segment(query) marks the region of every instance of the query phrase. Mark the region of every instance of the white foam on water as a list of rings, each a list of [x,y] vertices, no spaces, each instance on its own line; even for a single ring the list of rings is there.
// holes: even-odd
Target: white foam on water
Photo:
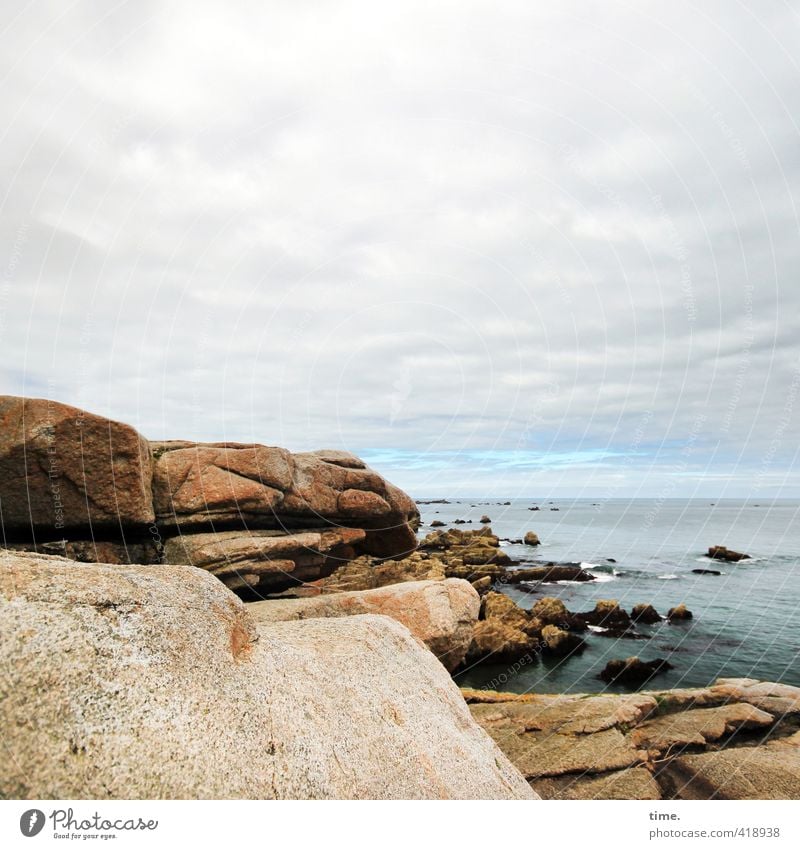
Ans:
[[[678,579],[678,575],[674,574],[664,574],[666,575],[661,575],[657,576],[659,580],[674,580]]]
[[[608,582],[613,581],[617,579],[617,575],[603,572],[594,572],[590,570],[586,570],[595,577],[595,582],[600,583]],[[562,582],[565,583],[582,583],[580,582],[576,582]]]

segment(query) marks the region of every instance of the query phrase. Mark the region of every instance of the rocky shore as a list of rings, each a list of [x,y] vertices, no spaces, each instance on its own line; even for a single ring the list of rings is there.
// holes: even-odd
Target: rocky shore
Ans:
[[[799,690],[747,680],[723,680],[704,690],[647,691],[628,695],[545,696],[459,690],[450,675],[473,664],[547,655],[567,659],[586,650],[586,633],[639,641],[653,623],[682,622],[692,614],[679,604],[662,615],[644,600],[627,612],[612,598],[576,613],[545,592],[552,582],[595,580],[579,563],[513,563],[487,521],[472,530],[436,529],[418,541],[419,512],[411,499],[350,453],[326,450],[298,454],[264,444],[149,442],[132,428],[53,401],[0,397],[0,634],[0,658],[7,673],[0,682],[0,720],[11,757],[0,764],[0,796],[7,798],[537,798],[749,798],[762,792],[797,799]],[[631,657],[610,662],[600,677],[639,688],[664,669],[664,659]],[[501,590],[521,584],[538,593],[530,609],[524,609]],[[725,783],[731,764],[745,777]],[[523,544],[540,544],[530,531]]]

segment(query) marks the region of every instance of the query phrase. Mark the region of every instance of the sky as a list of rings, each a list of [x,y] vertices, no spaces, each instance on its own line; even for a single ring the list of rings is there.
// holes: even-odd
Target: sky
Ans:
[[[325,447],[351,450],[416,496],[800,497],[800,297],[797,187],[800,169],[800,12],[788,2],[414,2],[140,2],[3,4],[0,10],[0,340],[3,393],[56,399],[131,423],[151,438],[252,441],[302,450]]]

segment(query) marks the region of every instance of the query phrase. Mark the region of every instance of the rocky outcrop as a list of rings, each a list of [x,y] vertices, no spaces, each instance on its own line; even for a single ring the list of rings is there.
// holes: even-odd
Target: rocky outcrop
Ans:
[[[382,615],[256,624],[241,601],[205,571],[186,566],[139,567],[86,564],[22,553],[1,553],[0,566],[0,714],[5,746],[15,756],[0,759],[0,794],[5,798],[42,799],[208,798],[287,799],[310,798],[533,798],[533,791],[476,723],[442,665],[397,621]]]
[[[725,546],[716,545],[709,548],[707,552],[707,557],[711,559],[727,561],[728,562],[738,562],[745,559],[750,559],[750,555],[727,549]]]
[[[233,443],[149,442],[129,426],[51,401],[1,396],[0,401],[0,513],[5,545],[34,552],[59,554],[82,561],[129,563],[192,563],[210,571],[230,587],[246,594],[265,595],[322,578],[360,554],[393,559],[415,551],[418,510],[412,499],[348,452],[326,450],[294,454],[280,447]]]
[[[0,511],[5,538],[21,541],[62,538],[67,531],[83,533],[82,539],[109,532],[122,533],[129,529],[146,528],[155,520],[151,492],[152,469],[149,443],[132,428],[54,401],[0,395]]]
[[[478,618],[480,601],[477,593],[468,582],[458,579],[448,579],[440,581],[408,582],[366,591],[331,594],[302,599],[272,600],[247,604],[247,610],[257,623],[339,617],[371,613],[389,616],[404,625],[434,653],[448,670],[452,671],[462,663],[471,641],[473,628]]]
[[[166,528],[203,528],[237,526],[249,529],[315,527],[331,524],[365,528],[368,532],[362,548],[368,553],[389,558],[414,551],[416,540],[412,526],[418,519],[417,507],[407,495],[387,482],[355,456],[345,452],[328,451],[294,454],[280,448],[232,443],[198,444],[179,442],[153,443],[155,460],[153,476],[154,509],[159,524]]]
[[[296,532],[259,530],[246,530],[211,533],[183,534],[166,540],[164,546],[164,562],[170,564],[189,564],[209,571],[233,589],[257,586],[260,593],[277,592],[291,585],[315,580],[334,571],[354,556],[354,546],[363,542],[367,533],[364,529],[333,527]]]
[[[595,576],[577,564],[564,564],[549,563],[539,566],[524,566],[507,570],[503,580],[508,584],[527,583],[555,583],[563,581],[588,582],[595,580]]]
[[[671,622],[678,621],[687,621],[693,618],[692,612],[686,608],[685,604],[681,603],[675,607],[669,609],[667,613],[667,620]]]
[[[632,609],[630,615],[630,621],[645,624],[655,624],[661,622],[661,616],[651,604],[640,603],[635,605]]]
[[[544,799],[798,799],[800,793],[800,688],[748,679],[719,679],[712,687],[645,692],[627,695],[521,695],[472,690],[462,691],[476,720],[486,729]]]

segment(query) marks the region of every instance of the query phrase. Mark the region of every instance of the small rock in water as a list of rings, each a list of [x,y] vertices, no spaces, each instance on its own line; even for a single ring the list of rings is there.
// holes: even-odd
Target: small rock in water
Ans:
[[[698,568],[691,571],[695,574],[712,575],[718,576],[722,574],[722,571]]]
[[[670,622],[691,620],[693,617],[693,613],[686,608],[685,604],[682,603],[677,606],[668,610],[667,618]]]
[[[524,544],[531,546],[538,546],[540,543],[538,536],[534,531],[528,531],[524,537]]]
[[[737,562],[746,559],[750,559],[750,555],[727,549],[725,546],[716,545],[709,548],[707,554],[710,559],[724,560],[730,562]]]
[[[430,524],[431,527],[443,527],[447,524],[446,523],[442,521],[437,519],[438,520],[433,520]]]
[[[653,606],[649,604],[636,604],[631,611],[630,617],[633,621],[648,624],[654,624],[661,621],[661,616]]]
[[[480,520],[480,522],[484,524],[488,524],[492,522],[491,518],[486,515],[483,515]]]
[[[600,679],[608,683],[618,683],[633,686],[640,686],[657,674],[673,669],[674,668],[666,659],[655,659],[651,661],[643,661],[634,656],[623,660],[610,660],[601,674],[599,675]]]

